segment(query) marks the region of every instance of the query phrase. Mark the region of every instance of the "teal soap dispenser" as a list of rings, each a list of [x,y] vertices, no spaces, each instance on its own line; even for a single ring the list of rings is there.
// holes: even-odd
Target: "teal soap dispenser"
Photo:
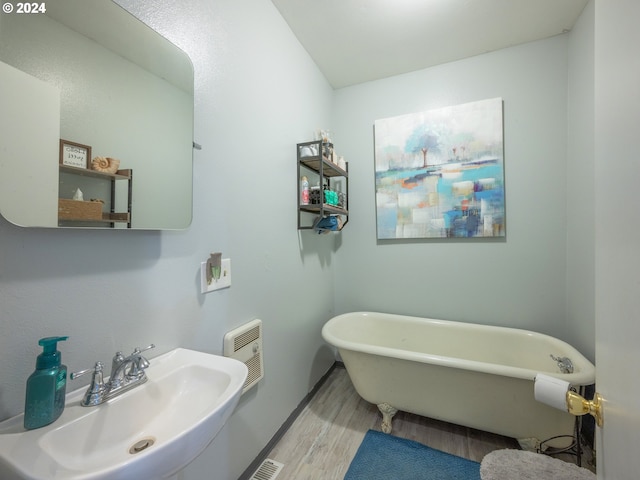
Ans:
[[[54,422],[63,412],[65,403],[67,367],[61,364],[61,355],[57,348],[57,342],[69,339],[65,337],[48,337],[40,339],[38,343],[43,347],[43,351],[36,359],[36,369],[27,380],[25,404],[24,423],[25,429],[36,429]]]

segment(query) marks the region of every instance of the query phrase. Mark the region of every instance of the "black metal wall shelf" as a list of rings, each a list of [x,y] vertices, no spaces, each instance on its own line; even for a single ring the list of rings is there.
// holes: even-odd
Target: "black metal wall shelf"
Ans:
[[[298,186],[297,190],[298,216],[298,230],[313,229],[319,217],[326,217],[332,215],[341,216],[340,230],[345,226],[349,219],[348,204],[348,187],[349,183],[348,170],[348,164],[343,168],[332,161],[333,153],[333,144],[318,140],[297,144],[297,172]],[[301,178],[308,175],[312,175],[321,190],[325,187],[331,190],[333,180],[340,180],[344,190],[340,192],[344,200],[336,205],[326,203],[324,191],[320,193],[320,200],[316,203],[302,204],[302,195]],[[316,216],[311,223],[305,221],[305,212]]]

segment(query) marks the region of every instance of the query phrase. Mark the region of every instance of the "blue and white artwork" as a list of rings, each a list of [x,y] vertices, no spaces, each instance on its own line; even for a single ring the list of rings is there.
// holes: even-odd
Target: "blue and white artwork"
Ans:
[[[375,120],[375,155],[377,239],[488,237],[505,237],[505,213],[502,99],[496,98],[422,112]]]

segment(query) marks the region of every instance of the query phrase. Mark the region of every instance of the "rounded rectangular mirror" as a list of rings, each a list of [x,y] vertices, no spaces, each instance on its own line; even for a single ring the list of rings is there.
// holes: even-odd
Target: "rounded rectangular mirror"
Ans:
[[[8,221],[21,226],[42,227],[162,229],[183,229],[190,225],[192,216],[193,68],[190,59],[183,51],[110,0],[58,0],[46,3],[41,11],[28,14],[0,13],[0,145],[0,212]]]

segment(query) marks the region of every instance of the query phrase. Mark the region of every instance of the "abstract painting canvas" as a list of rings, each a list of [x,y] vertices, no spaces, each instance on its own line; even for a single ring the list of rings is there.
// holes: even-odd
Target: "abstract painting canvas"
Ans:
[[[496,98],[417,113],[375,120],[375,159],[377,239],[438,238],[480,238],[505,236],[505,212],[502,99]]]

